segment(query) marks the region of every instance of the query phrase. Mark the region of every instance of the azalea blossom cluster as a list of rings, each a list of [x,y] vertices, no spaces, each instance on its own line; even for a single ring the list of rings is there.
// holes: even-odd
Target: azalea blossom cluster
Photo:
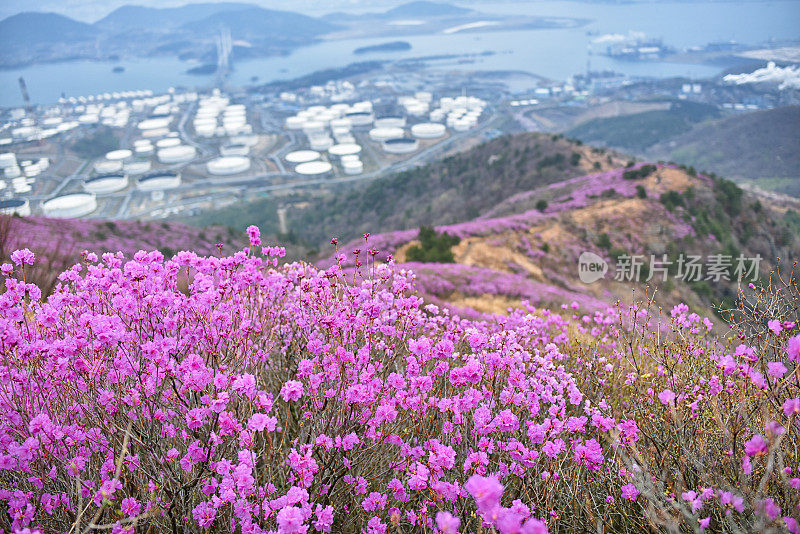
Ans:
[[[60,275],[58,286],[46,300],[24,274],[36,258],[23,249],[1,268],[5,286],[0,298],[0,524],[1,532],[228,532],[285,534],[319,532],[498,532],[502,534],[597,530],[599,524],[624,532],[681,522],[700,529],[719,526],[795,529],[800,483],[795,448],[800,401],[794,372],[800,341],[789,328],[780,330],[782,368],[764,361],[759,350],[743,345],[729,351],[710,337],[710,322],[677,307],[666,329],[643,310],[612,308],[589,315],[561,315],[527,306],[490,320],[467,320],[422,301],[414,292],[414,274],[390,262],[345,275],[339,263],[323,270],[301,263],[279,265],[282,248],[262,245],[257,227],[248,228],[250,246],[229,256],[207,257],[184,251],[167,260],[160,252],[139,252],[127,261],[122,254],[84,255],[83,261]]]

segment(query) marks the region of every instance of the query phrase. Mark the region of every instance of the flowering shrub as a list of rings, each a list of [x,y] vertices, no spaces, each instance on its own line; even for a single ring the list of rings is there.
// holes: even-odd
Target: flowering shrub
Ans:
[[[795,364],[800,358],[800,338],[793,337],[795,325],[784,320],[768,352],[745,343],[729,350],[709,334],[711,323],[677,306],[669,322],[651,320],[645,310],[616,308],[569,318],[531,307],[485,321],[467,321],[425,303],[413,292],[413,274],[389,264],[372,264],[345,277],[338,263],[324,270],[298,263],[278,266],[280,247],[262,247],[257,228],[248,229],[251,247],[221,259],[182,252],[167,260],[158,252],[138,252],[128,262],[120,254],[84,255],[84,261],[60,275],[60,283],[46,301],[24,275],[36,259],[27,251],[16,252],[2,270],[6,285],[0,301],[0,524],[2,532],[318,532],[472,532],[529,533],[609,530],[638,532],[648,528],[742,530],[797,529],[798,471],[796,419],[800,404]]]

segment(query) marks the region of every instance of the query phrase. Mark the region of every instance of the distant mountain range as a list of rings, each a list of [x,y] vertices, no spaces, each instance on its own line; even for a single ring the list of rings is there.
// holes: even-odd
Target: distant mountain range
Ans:
[[[569,136],[585,142],[604,145],[633,153],[642,153],[658,142],[689,131],[694,125],[703,121],[719,117],[721,112],[715,106],[685,101],[674,101],[668,109],[647,111],[625,115],[590,120],[574,127],[566,132]]]
[[[800,197],[800,106],[790,106],[761,111],[737,112],[723,116],[722,112],[713,106],[688,102],[677,102],[667,110],[658,110],[590,120],[568,130],[567,135],[589,143],[600,144],[648,158],[675,162],[718,173],[736,181],[750,182],[764,189],[772,190]]]
[[[53,13],[46,13],[24,12],[7,18],[0,21],[0,44],[4,49],[8,47],[91,40],[101,31],[95,26],[74,20],[68,17]]]
[[[350,19],[402,19],[446,17],[460,16],[474,13],[474,10],[445,3],[420,0],[409,2],[383,12],[370,12],[358,14],[339,12],[330,13],[324,17],[329,20]]]
[[[199,3],[170,8],[156,8],[133,5],[126,5],[116,9],[103,18],[95,22],[94,26],[105,31],[148,30],[157,30],[172,29],[225,12],[246,10],[254,8],[254,4],[227,2],[218,3]]]
[[[158,8],[129,5],[120,7],[93,24],[87,24],[59,14],[31,12],[17,14],[0,21],[0,68],[16,67],[38,62],[49,62],[73,59],[106,59],[116,57],[170,54],[181,58],[213,62],[215,54],[214,39],[222,27],[229,29],[233,39],[247,42],[247,55],[268,55],[285,53],[296,47],[315,42],[323,35],[344,29],[335,16],[317,18],[289,11],[265,9],[247,2],[192,3],[180,7]],[[386,19],[415,17],[428,18],[463,15],[472,11],[445,3],[417,1],[396,7],[388,11],[362,16]]]
[[[789,106],[740,114],[698,124],[689,131],[655,144],[647,151],[650,156],[678,162],[715,172],[735,180],[748,182],[763,188],[800,197],[800,106]]]

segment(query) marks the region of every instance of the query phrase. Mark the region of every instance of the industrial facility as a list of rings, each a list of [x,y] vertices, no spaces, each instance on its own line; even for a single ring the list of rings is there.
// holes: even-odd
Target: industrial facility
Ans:
[[[202,93],[171,90],[161,95],[142,90],[61,99],[57,105],[35,111],[31,108],[14,111],[0,130],[0,199],[3,213],[39,213],[56,217],[149,218],[204,204],[198,198],[224,197],[279,183],[283,187],[328,181],[361,179],[389,172],[397,164],[435,154],[460,132],[468,132],[479,123],[488,103],[476,97],[439,95],[434,91],[411,91],[379,96],[347,81],[337,81],[318,88],[311,87],[300,94],[282,92],[275,101],[255,102],[241,95],[229,95],[217,89]],[[65,146],[73,146],[109,130],[113,136],[104,152],[90,156],[55,150],[55,138]]]

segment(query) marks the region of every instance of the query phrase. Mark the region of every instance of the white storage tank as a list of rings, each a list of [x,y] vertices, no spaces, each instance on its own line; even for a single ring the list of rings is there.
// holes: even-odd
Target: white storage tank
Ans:
[[[181,144],[181,140],[176,137],[168,137],[161,139],[156,142],[156,147],[161,148],[165,148],[177,146]]]
[[[176,164],[189,162],[196,157],[196,151],[195,147],[187,145],[179,145],[160,149],[157,153],[159,161],[165,164]]]
[[[373,105],[371,101],[362,101],[353,104],[352,107],[353,111],[360,112],[367,112],[371,113],[373,110]]]
[[[154,146],[149,143],[147,144],[141,144],[134,147],[134,150],[137,155],[148,155],[154,153]]]
[[[0,214],[26,216],[30,215],[30,204],[28,199],[12,198],[10,199],[0,199]]]
[[[349,128],[339,127],[336,127],[332,128],[332,133],[334,138],[338,139],[342,137],[349,136],[351,131]]]
[[[374,117],[371,111],[353,111],[346,114],[344,118],[349,119],[353,127],[360,126],[367,126],[373,124]]]
[[[309,139],[310,148],[315,151],[323,151],[329,149],[333,145],[333,141],[331,137],[327,136],[314,136]]]
[[[159,191],[176,188],[181,184],[181,174],[177,172],[165,171],[160,172],[154,172],[139,178],[137,182],[138,189],[142,191]]]
[[[403,137],[404,133],[403,129],[399,127],[378,127],[369,131],[369,137],[373,140],[378,142],[383,141],[390,139],[399,138]]]
[[[443,137],[446,133],[446,128],[443,124],[437,123],[422,123],[411,126],[411,132],[414,137],[421,139],[433,139]]]
[[[404,154],[416,151],[419,147],[419,142],[417,139],[401,137],[400,138],[386,139],[382,145],[385,152],[393,154]]]
[[[21,183],[19,184],[14,184],[13,187],[15,193],[17,194],[21,194],[30,193],[32,189],[31,188],[29,184],[25,183]]]
[[[344,129],[349,131],[352,126],[352,121],[347,118],[338,118],[330,121],[330,127],[333,129],[339,128]]]
[[[121,190],[128,186],[129,180],[127,175],[123,173],[114,173],[98,175],[84,180],[83,187],[88,192],[96,194],[106,194],[116,192]]]
[[[142,121],[138,123],[138,128],[143,131],[148,130],[152,130],[166,128],[168,127],[172,119],[171,117],[158,117],[154,118],[149,118]]]
[[[209,123],[205,124],[195,125],[195,130],[198,135],[202,137],[207,137],[205,138],[213,137],[217,128],[216,122],[212,122],[214,123]]]
[[[151,170],[152,166],[150,160],[145,160],[141,161],[134,161],[128,162],[123,165],[123,171],[127,174],[132,175],[136,175],[143,174]]]
[[[445,120],[445,113],[443,110],[439,109],[435,109],[429,113],[429,117],[430,121],[435,122],[441,122]]]
[[[92,193],[72,193],[51,199],[44,202],[42,206],[45,216],[53,218],[76,218],[84,216],[94,212],[97,208],[96,196]]]
[[[411,103],[406,106],[406,110],[408,114],[417,117],[423,116],[428,112],[429,108],[427,104],[419,102],[414,102],[416,103]]]
[[[328,162],[322,161],[309,161],[311,162],[301,163],[295,167],[295,172],[302,175],[319,177],[324,176],[330,173],[332,169],[332,165]]]
[[[350,175],[357,175],[363,173],[363,163],[359,158],[354,160],[350,160],[342,161],[342,168],[345,174]]]
[[[95,162],[94,167],[95,172],[100,174],[104,174],[113,173],[121,171],[123,166],[123,162],[118,160],[103,160]]]
[[[340,157],[348,155],[355,155],[360,153],[362,149],[361,145],[355,144],[339,144],[331,146],[328,150],[329,155]]]
[[[210,174],[220,176],[232,175],[247,171],[250,167],[250,158],[239,156],[226,156],[211,160],[207,164],[207,169]]]
[[[298,130],[302,129],[306,122],[306,119],[300,116],[291,116],[286,119],[285,124],[286,128],[292,130]]]
[[[0,169],[6,169],[12,167],[16,167],[17,163],[16,154],[9,152],[0,154]]]
[[[313,120],[311,121],[306,121],[303,126],[303,131],[308,135],[312,135],[316,133],[320,133],[324,132],[325,128],[325,124],[319,121]]]
[[[123,161],[129,159],[133,154],[131,150],[125,149],[115,150],[111,151],[106,154],[106,159],[110,161]]]
[[[476,123],[475,119],[463,117],[465,118],[458,118],[453,121],[453,130],[461,132],[466,131],[472,128]]]
[[[41,169],[38,163],[32,163],[22,168],[26,177],[33,177],[37,176],[41,173]]]
[[[400,128],[404,127],[406,124],[406,119],[401,117],[384,117],[382,118],[376,118],[374,122],[376,128],[389,128],[393,127]]]
[[[21,176],[22,172],[20,168],[21,167],[15,166],[8,167],[4,169],[4,174],[5,178],[9,178],[12,179]]]
[[[141,135],[145,138],[152,139],[164,137],[170,133],[170,129],[166,128],[159,128],[147,130],[143,130]]]
[[[320,153],[316,151],[310,150],[300,150],[291,152],[285,155],[284,159],[290,163],[303,163],[312,161],[320,159]]]

